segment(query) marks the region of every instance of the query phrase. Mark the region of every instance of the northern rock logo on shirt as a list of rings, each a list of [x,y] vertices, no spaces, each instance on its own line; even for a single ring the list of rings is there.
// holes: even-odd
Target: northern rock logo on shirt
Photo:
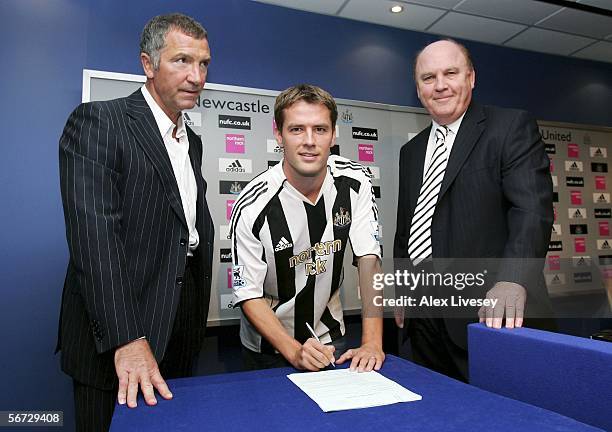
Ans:
[[[305,270],[307,275],[317,275],[326,272],[327,259],[318,258],[320,256],[328,256],[341,250],[342,250],[342,242],[339,238],[335,240],[319,242],[303,251],[289,258],[289,266],[293,268],[305,262]],[[318,257],[313,259],[312,260],[313,252]]]

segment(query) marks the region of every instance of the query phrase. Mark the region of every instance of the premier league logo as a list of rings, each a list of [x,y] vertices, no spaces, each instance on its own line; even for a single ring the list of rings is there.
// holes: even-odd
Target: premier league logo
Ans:
[[[234,288],[238,287],[242,287],[246,285],[246,281],[243,278],[243,274],[244,266],[240,265],[236,265],[238,266],[233,266],[232,275],[233,282],[233,286]]]

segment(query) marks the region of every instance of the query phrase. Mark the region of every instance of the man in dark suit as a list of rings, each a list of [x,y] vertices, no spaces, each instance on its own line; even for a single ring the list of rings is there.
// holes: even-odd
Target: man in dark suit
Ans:
[[[156,405],[155,391],[168,400],[172,395],[164,379],[191,375],[204,335],[209,303],[214,230],[205,196],[206,184],[201,174],[202,141],[183,121],[182,110],[193,108],[205,83],[210,54],[206,31],[198,22],[180,13],[154,17],[144,28],[141,39],[141,60],[147,80],[143,87],[128,97],[109,101],[82,104],[70,115],[60,141],[60,166],[61,188],[70,258],[64,287],[57,349],[61,351],[62,369],[74,379],[77,430],[108,430],[115,402],[135,407],[139,387],[147,404]]]
[[[498,300],[495,305],[472,310],[474,318],[457,319],[448,308],[444,316],[437,315],[430,309],[407,322],[405,335],[410,337],[413,358],[416,362],[453,377],[467,381],[467,324],[477,317],[489,327],[500,328],[506,315],[505,327],[522,327],[524,317],[551,317],[550,303],[542,274],[543,259],[546,255],[553,220],[552,187],[548,160],[535,120],[524,111],[479,105],[471,100],[476,75],[469,53],[465,47],[452,40],[440,40],[425,47],[416,57],[414,74],[418,97],[432,117],[432,124],[401,148],[397,228],[394,244],[394,257],[408,263],[411,269],[433,269],[437,265],[430,258],[468,259],[499,258],[480,293],[472,290],[471,296]]]

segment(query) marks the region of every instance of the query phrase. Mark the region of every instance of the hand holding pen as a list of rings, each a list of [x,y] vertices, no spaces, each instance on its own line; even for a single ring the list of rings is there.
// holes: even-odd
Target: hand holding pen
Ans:
[[[321,343],[320,339],[319,338],[316,334],[314,330],[309,324],[307,321],[306,324],[305,322],[307,328],[313,337],[317,342]],[[332,353],[332,357],[330,361],[332,366],[335,368],[335,360]]]

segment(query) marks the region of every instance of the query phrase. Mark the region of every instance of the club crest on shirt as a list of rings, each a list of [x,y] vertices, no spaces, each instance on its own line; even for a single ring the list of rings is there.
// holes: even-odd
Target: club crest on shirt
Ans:
[[[334,216],[333,221],[333,225],[336,227],[341,228],[346,226],[350,224],[351,222],[351,217],[349,211],[345,209],[341,206],[339,210]]]

